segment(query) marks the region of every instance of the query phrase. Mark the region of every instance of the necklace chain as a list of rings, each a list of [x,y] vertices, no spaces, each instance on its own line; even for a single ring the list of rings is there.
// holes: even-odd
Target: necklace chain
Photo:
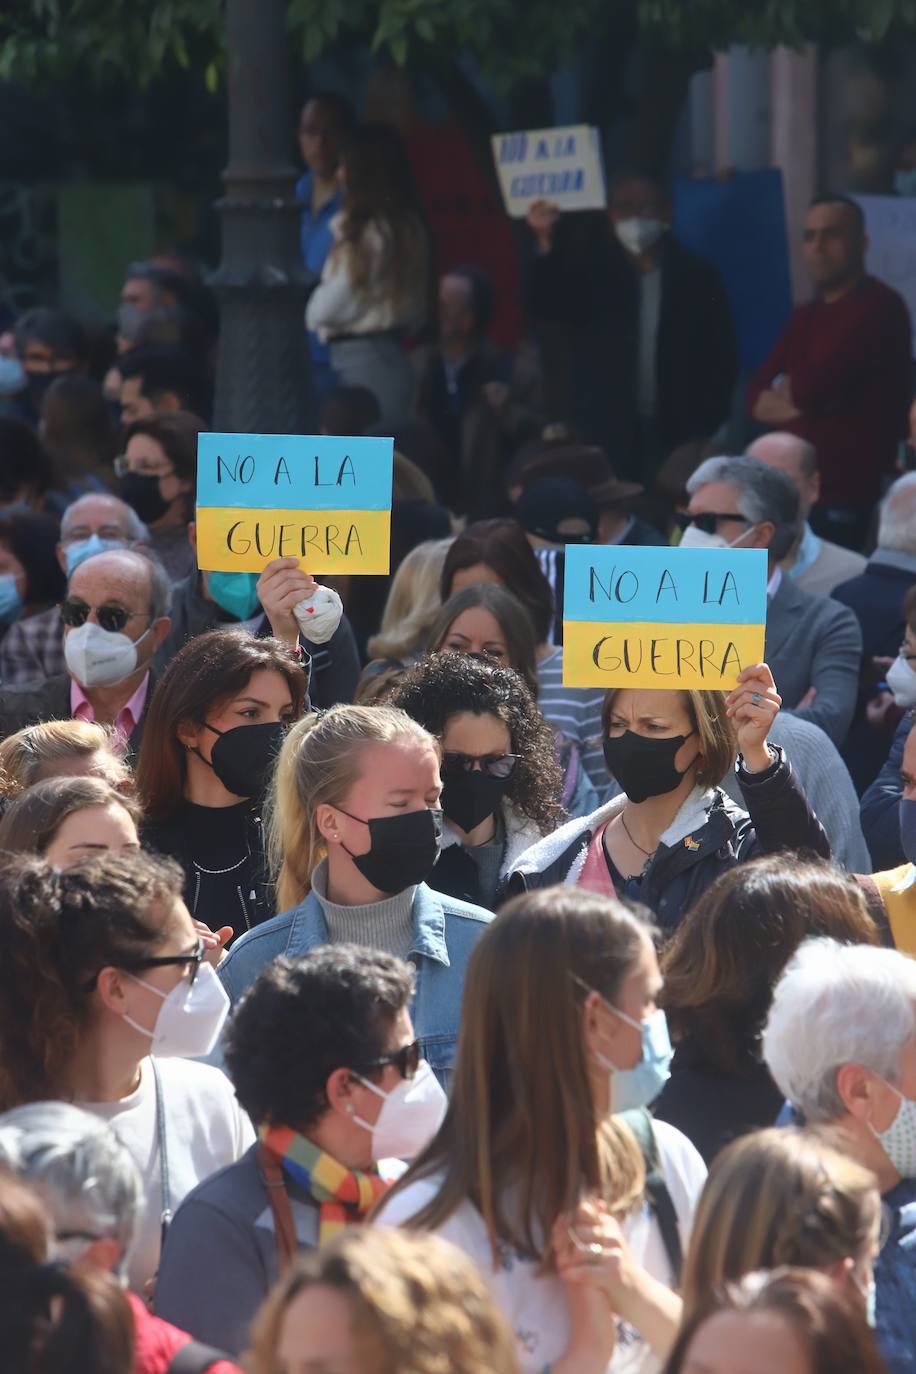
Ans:
[[[656,851],[658,846],[651,851],[647,850],[636,841],[629,830],[625,820],[624,812],[621,810],[619,819],[627,837],[634,846],[650,860]]]

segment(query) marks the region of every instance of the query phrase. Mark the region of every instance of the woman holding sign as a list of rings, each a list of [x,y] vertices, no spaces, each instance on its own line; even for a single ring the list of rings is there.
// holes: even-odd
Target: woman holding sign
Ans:
[[[768,743],[768,734],[782,704],[768,666],[759,664],[743,669],[733,692],[617,688],[607,693],[602,714],[604,760],[623,793],[584,819],[573,820],[534,846],[520,859],[509,885],[515,891],[562,882],[639,900],[652,910],[663,928],[670,931],[700,894],[725,870],[755,855],[785,849],[810,851],[827,858],[831,852],[824,831],[808,804],[782,750]],[[737,807],[718,786],[733,764],[738,749],[736,772],[747,810]]]

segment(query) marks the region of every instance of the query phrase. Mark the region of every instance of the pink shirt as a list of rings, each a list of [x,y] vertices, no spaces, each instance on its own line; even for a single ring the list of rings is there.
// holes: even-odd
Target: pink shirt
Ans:
[[[126,751],[129,739],[143,712],[149,688],[149,672],[147,672],[129,701],[119,711],[115,721],[115,738],[111,741],[115,752],[123,755]],[[71,679],[71,714],[73,718],[91,722],[95,721],[94,709],[82,688],[75,679]]]

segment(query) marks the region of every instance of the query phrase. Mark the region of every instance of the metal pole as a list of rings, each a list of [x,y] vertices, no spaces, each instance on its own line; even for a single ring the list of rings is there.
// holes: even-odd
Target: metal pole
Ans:
[[[227,194],[216,204],[222,218],[223,260],[210,281],[220,300],[221,314],[214,420],[215,429],[233,432],[306,432],[312,427],[304,312],[309,286],[299,250],[299,209],[293,194],[295,171],[289,159],[291,136],[288,126],[286,0],[227,0],[229,162],[223,177]]]

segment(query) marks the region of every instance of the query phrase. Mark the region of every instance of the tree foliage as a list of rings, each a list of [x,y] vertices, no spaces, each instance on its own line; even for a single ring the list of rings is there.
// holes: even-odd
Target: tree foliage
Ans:
[[[522,79],[543,76],[576,53],[612,19],[631,19],[648,42],[674,50],[720,50],[734,43],[797,46],[810,41],[881,40],[895,28],[916,31],[916,0],[287,0],[289,32],[308,62],[341,42],[362,41],[401,64],[433,66],[468,50],[489,76],[505,88]],[[0,78],[30,85],[76,72],[95,82],[126,74],[146,85],[171,64],[199,67],[213,86],[223,61],[223,0],[2,0],[0,7]]]

